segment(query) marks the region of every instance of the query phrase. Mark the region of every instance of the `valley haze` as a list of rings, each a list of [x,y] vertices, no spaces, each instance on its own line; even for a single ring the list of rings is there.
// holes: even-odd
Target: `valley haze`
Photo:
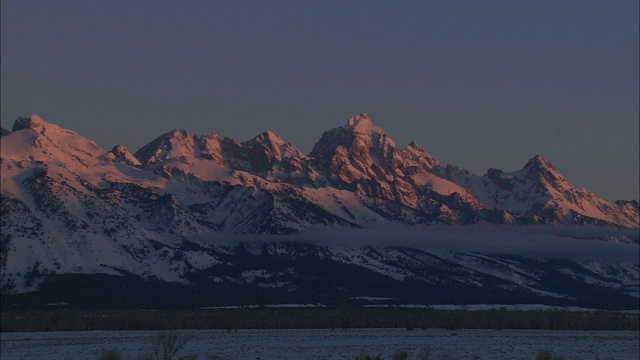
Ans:
[[[366,229],[343,229],[311,231],[297,234],[285,235],[264,235],[246,234],[240,235],[211,233],[203,237],[217,242],[230,244],[244,242],[285,242],[289,241],[322,245],[342,245],[356,247],[405,247],[435,251],[443,250],[476,252],[494,254],[509,254],[544,259],[569,259],[583,261],[592,261],[599,260],[638,263],[640,258],[638,230],[624,229],[598,228],[577,226],[521,225],[463,225],[459,226],[443,225],[405,225],[390,223],[371,224]]]

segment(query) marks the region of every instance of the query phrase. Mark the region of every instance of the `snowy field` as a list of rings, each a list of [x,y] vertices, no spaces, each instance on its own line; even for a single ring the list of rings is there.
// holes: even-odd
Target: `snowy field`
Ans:
[[[187,330],[179,332],[190,339],[178,356],[196,355],[198,359],[205,359],[205,354],[219,355],[223,359],[353,359],[364,352],[376,356],[379,352],[388,360],[396,350],[408,350],[410,359],[419,359],[419,352],[426,347],[431,351],[429,359],[534,359],[539,350],[549,349],[553,356],[563,356],[564,360],[577,359],[622,359],[637,360],[640,356],[638,343],[640,334],[635,331],[559,331],[537,330],[459,330],[453,331],[441,329],[414,330],[398,329],[352,329],[342,330],[319,329],[299,330],[242,330],[229,332],[224,330]],[[158,333],[154,331],[91,331],[80,332],[1,333],[1,356],[2,360],[25,359],[35,360],[78,359],[99,359],[100,349],[119,349],[125,359],[137,359],[139,355],[150,350],[151,339]]]

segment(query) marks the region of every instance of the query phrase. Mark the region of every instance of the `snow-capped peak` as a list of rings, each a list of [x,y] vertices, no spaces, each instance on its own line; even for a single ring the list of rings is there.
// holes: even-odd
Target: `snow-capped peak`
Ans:
[[[525,167],[520,171],[526,173],[527,178],[538,179],[542,180],[550,186],[558,188],[563,188],[569,186],[566,180],[546,158],[540,155],[536,155],[526,163]]]
[[[280,137],[271,131],[267,131],[260,134],[248,142],[242,144],[246,146],[253,147],[259,145],[264,148],[269,150],[272,154],[271,156],[276,159],[281,160],[287,158],[297,157],[298,158],[305,158],[305,155],[293,145]]]
[[[409,170],[410,173],[413,173],[417,171],[425,171],[430,172],[439,165],[439,161],[429,154],[424,151],[415,141],[411,141],[405,148],[401,150],[401,154],[403,159],[403,163],[405,170]]]
[[[88,183],[105,186],[101,180],[108,173],[109,181],[128,183],[130,174],[160,181],[155,186],[166,180],[171,182],[170,190],[181,194],[197,194],[197,190],[185,188],[198,182],[193,179],[220,183],[206,190],[227,184],[250,184],[266,191],[285,188],[297,193],[335,193],[349,197],[348,212],[361,205],[381,216],[412,222],[494,222],[511,221],[527,223],[537,222],[607,224],[638,228],[638,203],[611,203],[598,198],[592,192],[572,187],[544,157],[537,155],[528,161],[524,168],[510,173],[492,169],[482,178],[451,166],[443,167],[414,141],[400,151],[385,132],[373,124],[366,114],[351,116],[346,125],[326,131],[308,156],[272,132],[267,131],[248,141],[241,142],[214,134],[194,137],[185,130],[174,130],[159,137],[132,155],[120,144],[107,153],[93,142],[75,133],[44,121],[36,115],[16,120],[15,131],[2,136],[1,164],[18,175],[32,162],[36,168],[46,164],[50,170],[81,177]],[[11,182],[16,194],[20,192],[21,180]],[[188,195],[190,205],[196,198],[204,203],[209,201],[194,195]],[[217,218],[213,217],[206,221],[218,224]],[[140,167],[134,169],[113,162]],[[398,215],[398,206],[402,206],[402,216]],[[262,196],[247,199],[251,203]],[[63,185],[70,186],[68,178]]]
[[[160,162],[168,159],[194,156],[194,137],[189,134],[188,131],[181,129],[175,129],[160,136],[137,151],[134,156],[142,162],[147,164]]]
[[[270,130],[268,130],[260,134],[261,135],[271,140],[272,141],[280,142],[284,142],[284,140]]]
[[[20,117],[15,120],[13,127],[13,131],[16,131],[24,129],[28,129],[36,131],[39,128],[46,124],[48,124],[37,115],[33,113],[29,118],[24,117]]]
[[[32,115],[28,118],[20,117],[15,121],[12,132],[3,137],[2,157],[15,160],[24,159],[46,161],[64,162],[68,159],[74,159],[86,167],[93,163],[97,162],[99,157],[107,153],[94,142],[74,132],[43,120],[38,115]]]
[[[414,141],[416,140],[412,140],[406,147],[407,149],[416,151],[420,152],[424,152],[424,150]]]
[[[277,146],[287,144],[287,142],[271,131],[266,131],[261,133],[252,139],[248,141],[243,142],[243,145],[249,146],[256,142],[268,143],[274,145],[272,146]]]
[[[105,156],[105,160],[109,162],[117,162],[135,166],[140,166],[141,164],[139,160],[121,144],[114,146],[112,150]]]
[[[536,185],[532,188],[539,192],[547,193],[551,189],[555,189],[559,191],[563,191],[571,187],[566,180],[544,156],[536,155],[528,161],[522,169],[514,172],[505,172],[501,170],[493,168],[489,168],[484,178],[496,184],[497,187],[503,190],[513,191],[517,184],[525,184],[525,188],[531,185]]]
[[[363,113],[362,114],[354,115],[349,118],[347,123],[344,128],[354,133],[369,134],[375,133],[379,133],[383,134],[384,130],[379,127],[375,126],[367,114]]]
[[[529,159],[526,165],[525,164],[525,168],[529,168],[534,167],[541,169],[556,170],[554,166],[543,156],[541,155],[535,155],[533,158]]]
[[[411,141],[403,150],[402,148],[402,153],[407,154],[405,155],[411,154],[410,158],[411,157],[417,157],[427,158],[430,163],[431,163],[432,167],[438,166],[439,162],[435,158],[429,154],[421,147],[414,141]]]
[[[77,134],[71,130],[65,129],[55,124],[44,121],[42,118],[35,114],[33,114],[28,117],[18,117],[15,121],[12,130],[14,132],[27,129],[48,137],[56,137],[52,133],[62,132],[68,134]]]
[[[114,146],[111,151],[113,153],[116,155],[120,155],[125,153],[128,152],[126,148],[121,144],[117,144],[119,145]]]

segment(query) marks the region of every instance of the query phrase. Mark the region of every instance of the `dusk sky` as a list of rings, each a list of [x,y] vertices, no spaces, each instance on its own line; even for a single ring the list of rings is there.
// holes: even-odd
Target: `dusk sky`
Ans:
[[[413,140],[438,159],[483,175],[490,166],[510,172],[521,168],[534,154],[544,155],[574,185],[588,188],[607,200],[636,199],[640,196],[638,0],[517,1],[276,1],[99,1],[85,0],[31,1],[1,1],[1,125],[10,130],[16,117],[34,114],[93,139],[107,151],[120,142],[133,152],[156,137],[178,127],[197,135],[215,133],[245,141],[268,129],[308,153],[325,130],[343,125],[352,114],[366,113],[402,147]]]

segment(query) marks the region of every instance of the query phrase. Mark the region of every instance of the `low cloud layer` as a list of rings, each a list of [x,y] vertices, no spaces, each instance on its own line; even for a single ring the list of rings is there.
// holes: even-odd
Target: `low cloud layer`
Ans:
[[[548,258],[569,259],[582,261],[595,260],[611,262],[639,262],[639,234],[637,230],[625,230],[577,226],[517,226],[483,225],[453,226],[408,226],[388,223],[373,225],[365,229],[338,229],[306,232],[290,235],[214,235],[214,240],[239,242],[254,241],[289,241],[311,243],[322,245],[345,245],[355,247],[373,246],[378,247],[400,246],[428,250],[444,250],[507,254],[512,254],[535,258]]]

